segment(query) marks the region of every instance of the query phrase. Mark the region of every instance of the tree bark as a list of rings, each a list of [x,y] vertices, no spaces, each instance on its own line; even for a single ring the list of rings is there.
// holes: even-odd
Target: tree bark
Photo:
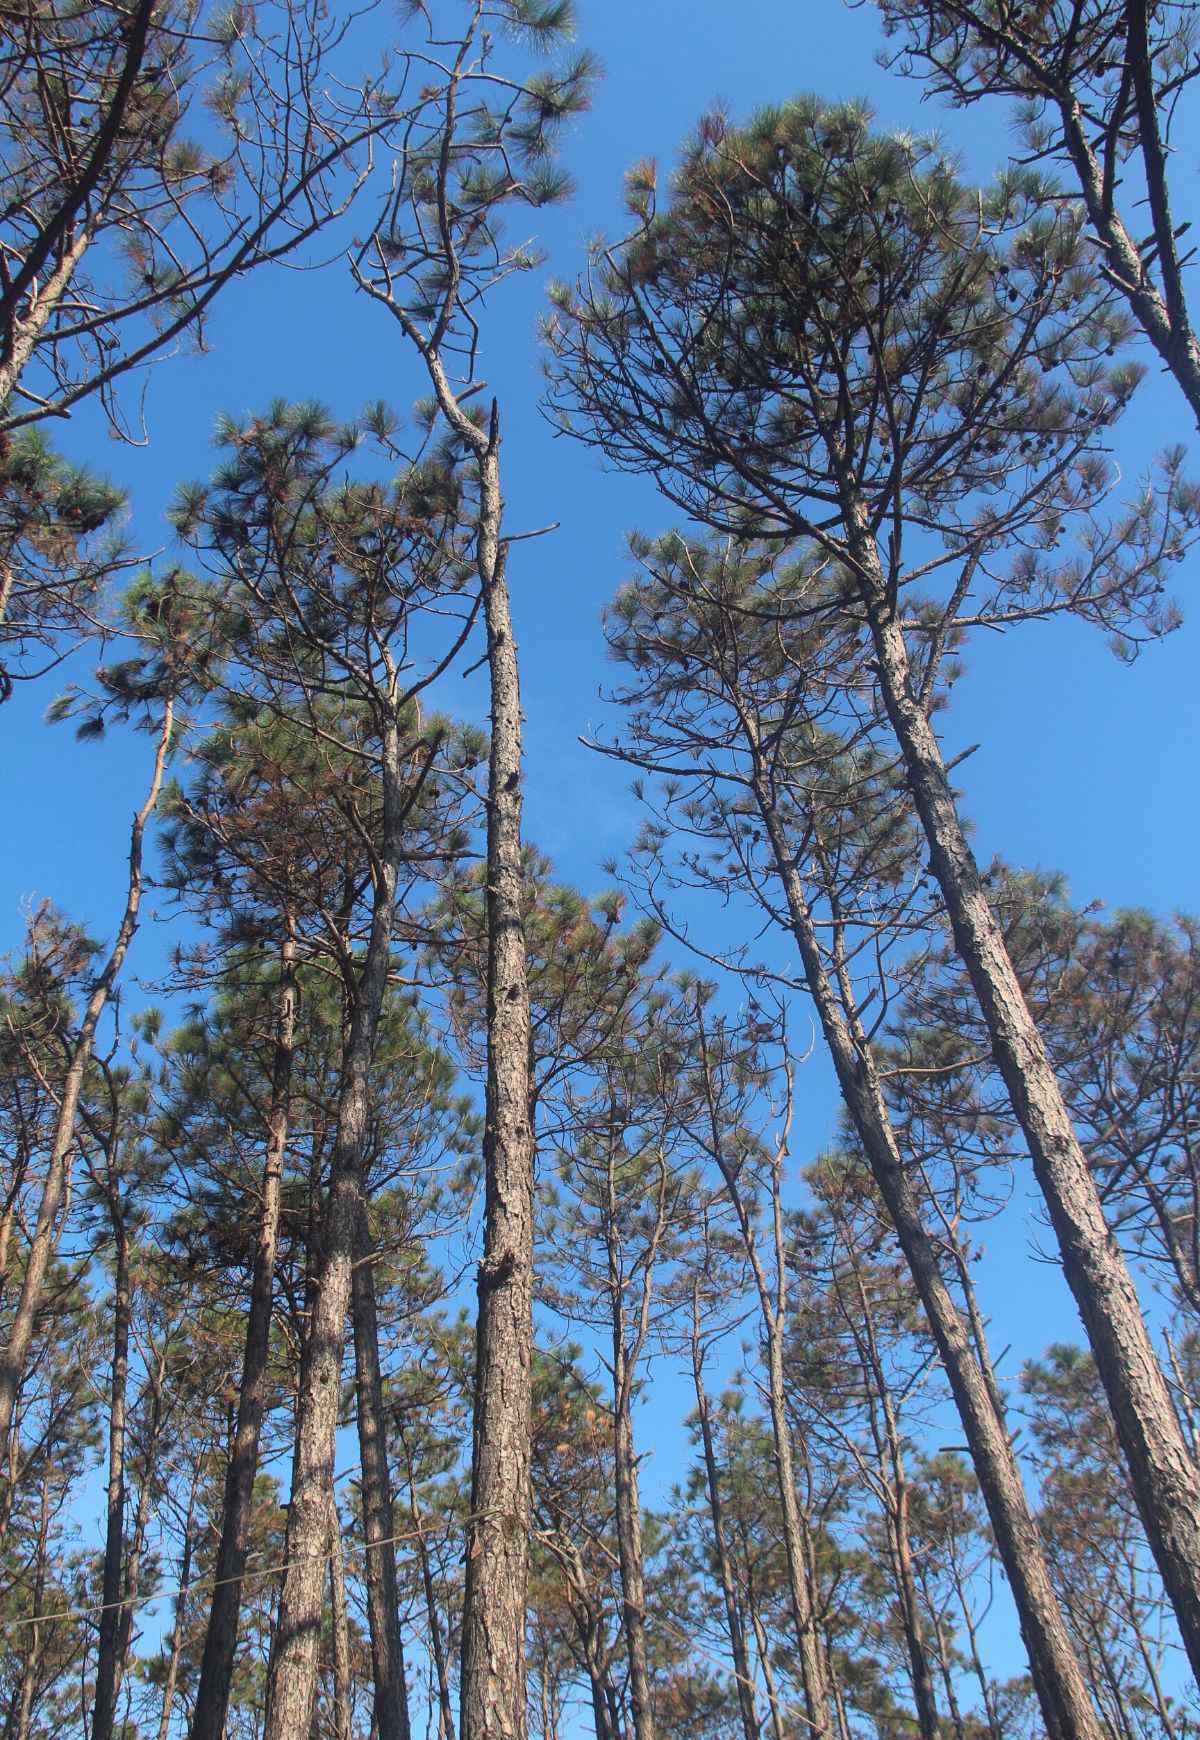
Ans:
[[[485,446],[476,443],[480,493],[477,563],[484,598],[491,694],[491,726],[487,817],[487,1060],[484,1139],[485,1191],[484,1254],[479,1268],[472,1468],[461,1652],[461,1740],[523,1740],[526,1727],[524,1636],[528,1572],[533,1248],[533,1140],[530,1105],[530,1017],[522,904],[521,774],[522,732],[517,654],[512,632],[501,527],[498,412],[495,402]],[[476,437],[481,436],[459,408],[458,417]]]
[[[111,1740],[117,1699],[119,1643],[122,1627],[122,1582],[126,1486],[125,1469],[126,1415],[130,1327],[132,1307],[129,1273],[129,1236],[126,1221],[113,1205],[116,1252],[113,1313],[113,1348],[110,1383],[109,1451],[106,1503],[106,1532],[102,1584],[102,1610],[100,1619],[91,1740]]]
[[[614,1357],[614,1459],[615,1481],[614,1502],[623,1603],[622,1616],[629,1661],[629,1685],[635,1740],[654,1740],[655,1728],[648,1665],[642,1533],[636,1459],[631,1416],[631,1378],[622,1317],[619,1311],[614,1316],[613,1335]]]
[[[783,1145],[775,1154],[771,1177],[771,1218],[775,1272],[773,1289],[759,1253],[754,1225],[742,1193],[737,1170],[731,1165],[723,1143],[709,1072],[707,1049],[701,1036],[712,1150],[736,1215],[741,1239],[754,1279],[767,1358],[767,1396],[772,1435],[777,1489],[781,1507],[790,1604],[799,1660],[808,1733],[825,1740],[831,1735],[830,1707],[823,1655],[817,1625],[806,1540],[807,1530],[797,1497],[794,1442],[787,1416],[783,1348],[787,1303],[786,1265],[780,1183]]]
[[[353,1322],[367,1602],[375,1694],[374,1717],[378,1740],[409,1740],[410,1729],[404,1659],[399,1619],[393,1492],[388,1461],[373,1255],[365,1202],[360,1202],[352,1291]]]
[[[322,1231],[322,1253],[306,1346],[306,1361],[297,1407],[296,1439],[285,1553],[287,1559],[269,1668],[263,1740],[293,1740],[310,1732],[315,1696],[325,1563],[328,1555],[328,1510],[339,1405],[341,1373],[361,1198],[363,1159],[370,1128],[370,1069],[387,986],[403,813],[399,781],[398,728],[393,719],[384,730],[384,848],[376,874],[370,935],[354,1001],[344,1060],[328,1196]]]
[[[194,1529],[194,1506],[199,1479],[195,1478],[192,1484],[184,1527],[183,1545],[177,1591],[175,1598],[168,1664],[164,1682],[162,1703],[156,1740],[168,1740],[172,1711],[177,1688],[185,1625],[187,1600],[195,1540]]]
[[[331,1616],[333,1690],[333,1740],[352,1740],[351,1682],[349,1626],[340,1525],[336,1501],[331,1487],[328,1500],[329,1522],[329,1565]]]
[[[1200,1471],[1192,1461],[1152,1345],[1127,1265],[1105,1221],[1100,1199],[1039,1031],[1031,1015],[962,827],[936,735],[913,691],[903,630],[879,597],[867,606],[884,703],[904,760],[908,782],[929,846],[931,867],[943,894],[957,947],[972,982],[990,1037],[993,1055],[1024,1137],[1060,1250],[1065,1275],[1081,1315],[1122,1444],[1143,1525],[1179,1625],[1193,1673],[1200,1679]]]
[[[249,1547],[253,1494],[266,1396],[274,1279],[278,1243],[282,1174],[289,1127],[289,1097],[295,1045],[297,940],[293,918],[287,915],[280,957],[280,979],[258,1231],[247,1318],[237,1417],[227,1469],[213,1590],[190,1734],[192,1740],[222,1740],[237,1643],[242,1581]]]
[[[55,1241],[55,1226],[66,1182],[68,1153],[74,1140],[79,1101],[99,1022],[137,927],[142,890],[142,854],[144,829],[158,799],[173,723],[173,704],[166,702],[148,794],[132,825],[126,903],[113,947],[90,992],[72,1050],[64,1083],[35,1227],[7,1345],[0,1354],[0,1447],[8,1442],[16,1399],[32,1338],[38,1304]]]
[[[445,1644],[438,1608],[428,1547],[420,1517],[410,1469],[410,1491],[413,1520],[421,1569],[432,1660],[436,1681],[438,1701],[438,1740],[455,1740],[455,1725]]]
[[[754,1685],[742,1619],[737,1600],[725,1531],[719,1475],[714,1449],[709,1404],[703,1377],[703,1359],[699,1336],[698,1299],[693,1294],[692,1370],[700,1428],[715,1555],[726,1615],[744,1740],[760,1740],[759,1721],[755,1705]]]
[[[785,895],[794,938],[849,1115],[896,1232],[950,1383],[1015,1603],[1037,1693],[1051,1740],[1104,1740],[1052,1583],[1042,1543],[1028,1504],[1008,1434],[994,1407],[988,1381],[976,1356],[969,1329],[947,1285],[922,1216],[920,1202],[906,1173],[866,1038],[835,990],[822,958],[816,928],[792,853],[773,803],[763,768],[757,763],[752,786]]]

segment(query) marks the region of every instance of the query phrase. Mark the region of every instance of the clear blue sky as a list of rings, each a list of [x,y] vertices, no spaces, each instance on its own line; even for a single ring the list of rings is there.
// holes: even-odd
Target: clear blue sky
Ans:
[[[561,531],[515,551],[511,574],[527,716],[528,836],[552,855],[562,875],[589,891],[602,887],[601,861],[628,845],[638,815],[622,774],[579,746],[577,736],[605,718],[598,691],[608,681],[597,614],[624,574],[623,540],[630,527],[659,530],[674,518],[647,484],[603,473],[594,455],[554,435],[540,414],[536,325],[547,275],[567,276],[580,265],[587,236],[621,229],[620,176],[634,159],[655,154],[665,168],[698,115],[718,101],[738,120],[760,104],[810,90],[830,99],[867,96],[885,125],[942,126],[981,179],[1002,162],[1007,142],[1000,113],[974,113],[966,124],[919,101],[920,88],[876,67],[877,27],[871,8],[851,10],[832,0],[642,0],[580,0],[581,38],[605,65],[592,112],[573,125],[565,154],[580,186],[576,201],[540,224],[550,264],[506,295],[486,325],[482,369],[504,404],[505,478],[511,530],[561,520]],[[1108,654],[1101,636],[1066,626],[1026,631],[975,649],[945,728],[950,751],[982,743],[960,774],[980,854],[1066,870],[1078,896],[1166,911],[1197,906],[1195,865],[1200,845],[1194,767],[1200,709],[1195,627],[1191,624],[1126,670]],[[57,436],[68,454],[100,465],[131,492],[133,536],[147,550],[170,542],[162,511],[177,480],[206,473],[217,413],[249,414],[275,395],[320,398],[345,417],[379,394],[405,408],[424,388],[385,317],[355,295],[338,267],[311,275],[282,272],[235,287],[214,316],[211,355],[165,361],[152,373],[146,404],[152,441],[145,451],[113,446],[86,411]],[[0,857],[0,949],[19,941],[22,901],[47,896],[106,936],[119,910],[128,821],[146,777],[147,741],[115,734],[101,745],[76,745],[68,729],[38,723],[55,687],[53,678],[0,710],[0,780],[8,826]],[[1034,1354],[1052,1334],[1075,1333],[1056,1273],[1024,1262],[1025,1232],[1014,1222],[998,1232],[981,1284],[997,1316],[996,1343]],[[1191,432],[1181,397],[1153,374],[1124,435],[1131,476],[1165,440],[1187,440]],[[815,1064],[798,1116],[798,1161],[827,1135],[832,1102],[826,1073]],[[160,965],[165,938],[148,924],[130,962],[135,976]],[[1178,162],[1181,189],[1195,180],[1194,131]],[[1195,558],[1176,572],[1186,616]]]

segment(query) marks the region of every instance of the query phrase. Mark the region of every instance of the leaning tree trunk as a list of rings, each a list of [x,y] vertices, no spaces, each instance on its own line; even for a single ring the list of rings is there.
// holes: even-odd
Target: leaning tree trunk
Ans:
[[[352,1312],[355,1352],[358,1431],[360,1454],[366,1590],[375,1695],[373,1715],[377,1740],[409,1740],[410,1731],[404,1659],[400,1632],[393,1495],[388,1458],[372,1243],[364,1201],[360,1208],[352,1286]]]
[[[237,1643],[242,1581],[249,1549],[253,1492],[266,1398],[275,1265],[278,1243],[282,1173],[288,1135],[290,1089],[295,1045],[297,940],[294,921],[287,915],[280,955],[280,977],[267,1125],[267,1143],[236,1420],[226,1477],[213,1591],[190,1734],[192,1740],[222,1740]]]
[[[157,802],[173,726],[173,703],[166,701],[149,791],[134,819],[131,834],[126,904],[113,947],[91,990],[71,1052],[60,1101],[37,1218],[7,1345],[0,1354],[0,1446],[7,1445],[17,1394],[24,1373],[43,1284],[55,1242],[55,1228],[67,1177],[67,1157],[74,1140],[80,1098],[100,1018],[119,974],[137,925],[142,892],[142,851],[145,826]]]
[[[903,630],[893,614],[873,597],[868,611],[885,707],[904,760],[908,784],[926,836],[931,866],[943,895],[959,953],[967,969],[989,1033],[993,1055],[1024,1137],[1060,1250],[1065,1275],[1083,1320],[1126,1458],[1141,1519],[1177,1620],[1193,1673],[1200,1679],[1200,1470],[1192,1461],[1152,1344],[1126,1262],[1106,1223],[1098,1192],[1039,1031],[1029,1009],[963,830],[936,735],[913,690]]]
[[[485,609],[491,696],[491,736],[488,777],[486,871],[487,937],[487,1056],[484,1146],[485,1182],[483,1257],[479,1267],[471,1495],[468,1526],[461,1657],[461,1740],[523,1740],[526,1724],[524,1641],[529,1550],[533,1240],[533,1139],[530,1104],[530,1017],[522,904],[521,774],[522,732],[517,654],[512,632],[501,527],[498,410],[493,402],[490,430],[482,447],[476,446],[480,491],[477,562]],[[460,409],[459,418],[479,436]]]
[[[975,1351],[969,1328],[947,1285],[911,1179],[905,1169],[865,1034],[850,1013],[852,1000],[840,999],[825,967],[816,928],[795,860],[774,805],[756,741],[750,741],[756,764],[752,787],[787,903],[792,930],[847,1110],[904,1253],[953,1393],[1014,1600],[1036,1690],[1051,1740],[1104,1740],[1050,1575],[1044,1548],[1028,1504],[1007,1431],[994,1406],[991,1389]]]
[[[305,1363],[297,1406],[296,1436],[285,1554],[286,1563],[269,1667],[263,1740],[291,1740],[309,1733],[315,1699],[325,1567],[329,1552],[328,1515],[345,1337],[361,1202],[363,1160],[370,1131],[371,1105],[369,1076],[389,973],[402,807],[399,786],[398,728],[394,720],[385,728],[384,765],[385,843],[374,889],[371,928],[362,972],[354,989],[353,1011],[345,1053],[327,1203],[322,1228],[322,1253],[306,1345]]]

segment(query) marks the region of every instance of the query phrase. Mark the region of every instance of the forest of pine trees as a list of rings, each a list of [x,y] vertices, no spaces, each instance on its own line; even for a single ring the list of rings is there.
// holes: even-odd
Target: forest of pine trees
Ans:
[[[840,69],[805,60],[805,0],[772,6],[790,100],[704,107],[661,169],[623,115],[619,221],[599,235],[580,211],[573,164],[606,70],[588,45],[590,0],[330,0],[14,0],[0,8],[0,733],[13,884],[29,891],[30,718],[59,745],[59,803],[135,767],[135,813],[112,799],[116,847],[77,838],[104,918],[45,883],[8,910],[0,978],[0,1740],[1164,1740],[1200,1739],[1200,923],[1186,915],[1076,897],[1059,870],[981,853],[951,734],[959,678],[1003,636],[1011,682],[1064,624],[1113,649],[1103,684],[1177,628],[1200,524],[1190,449],[1200,414],[1200,344],[1189,318],[1190,83],[1200,72],[1200,6],[1192,0],[851,0],[846,29],[874,42],[905,131],[881,124]],[[560,594],[584,558],[549,487],[531,519],[510,506],[524,445],[557,439],[620,532],[622,472],[649,504],[612,569],[586,672],[562,674],[577,766],[632,790],[619,822],[578,843],[574,886],[538,838],[558,775],[523,660],[555,635],[555,588],[528,586],[532,552],[548,549]],[[215,434],[168,385],[265,341],[293,295],[330,314],[261,404],[229,392]],[[339,327],[368,351],[383,398],[326,406],[304,372]],[[136,482],[167,436],[204,464],[173,478],[167,526],[145,532]],[[996,1310],[1050,1274],[1064,1306],[1046,1328]],[[503,366],[518,303],[538,343],[520,392]],[[989,750],[1014,788],[1029,773],[998,732]],[[1139,792],[1114,779],[1110,800],[1137,833]]]

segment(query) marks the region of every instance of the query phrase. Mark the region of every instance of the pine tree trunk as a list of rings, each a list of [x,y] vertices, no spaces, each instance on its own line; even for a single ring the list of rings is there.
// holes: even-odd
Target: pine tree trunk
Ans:
[[[726,1614],[744,1740],[759,1740],[759,1721],[755,1705],[754,1685],[741,1615],[737,1600],[725,1531],[719,1476],[714,1449],[708,1398],[704,1384],[702,1353],[699,1337],[698,1304],[693,1298],[694,1320],[692,1342],[692,1368],[701,1436],[715,1556]]]
[[[186,1610],[195,1540],[194,1527],[194,1508],[198,1478],[194,1478],[190,1492],[187,1512],[184,1523],[183,1544],[177,1590],[174,1603],[168,1662],[163,1687],[162,1702],[156,1740],[168,1740],[174,1701],[178,1684],[180,1663],[185,1633]]]
[[[616,1313],[613,1326],[615,1404],[614,1409],[614,1503],[623,1604],[622,1617],[629,1664],[629,1685],[635,1740],[654,1740],[655,1730],[648,1666],[642,1533],[636,1461],[631,1414],[631,1386],[624,1340],[624,1326],[620,1311]]]
[[[823,1654],[817,1627],[807,1543],[807,1528],[798,1503],[795,1473],[795,1450],[786,1408],[783,1344],[787,1302],[786,1266],[779,1169],[783,1155],[777,1154],[772,1177],[771,1218],[776,1279],[772,1288],[758,1248],[755,1227],[742,1194],[737,1169],[729,1162],[716,1118],[714,1096],[708,1092],[713,1150],[737,1219],[743,1247],[754,1278],[767,1358],[767,1400],[771,1423],[777,1489],[781,1507],[790,1605],[799,1660],[808,1734],[824,1740],[831,1734],[830,1707]]]
[[[106,1531],[102,1586],[102,1611],[100,1619],[91,1740],[112,1740],[118,1687],[119,1641],[123,1627],[121,1607],[126,1486],[125,1467],[126,1415],[130,1328],[132,1305],[129,1272],[129,1237],[126,1222],[114,1208],[116,1252],[113,1311],[113,1346],[110,1387],[109,1454],[106,1502]]]
[[[322,1248],[297,1407],[296,1438],[285,1553],[287,1559],[269,1665],[264,1740],[291,1740],[310,1731],[315,1698],[325,1565],[328,1554],[328,1512],[346,1330],[361,1202],[363,1162],[371,1119],[370,1071],[388,980],[403,806],[399,777],[398,730],[393,720],[384,729],[384,850],[373,893],[371,930],[361,973],[353,994],[353,1010],[344,1058],[328,1196],[322,1228]]]
[[[781,1326],[770,1325],[767,1337],[768,1371],[768,1407],[771,1420],[778,1492],[781,1502],[789,1597],[799,1659],[806,1717],[805,1732],[817,1740],[827,1740],[831,1733],[829,1699],[809,1571],[806,1524],[801,1512],[797,1493],[793,1439],[787,1416]]]
[[[922,1215],[920,1203],[904,1166],[866,1039],[828,976],[803,885],[760,767],[754,776],[754,792],[784,892],[796,944],[847,1110],[897,1235],[945,1369],[964,1430],[1012,1594],[1050,1740],[1103,1740],[1101,1729],[1064,1620],[1005,1427],[994,1408],[989,1383],[976,1356],[969,1329],[948,1288]]]
[[[1191,1459],[1165,1384],[1127,1265],[1105,1221],[1099,1197],[1039,1031],[1032,1018],[963,831],[937,740],[924,710],[913,696],[903,629],[878,601],[868,608],[884,703],[905,763],[908,782],[929,846],[931,866],[943,895],[957,945],[987,1025],[994,1057],[1027,1144],[1036,1179],[1046,1202],[1067,1279],[1083,1321],[1122,1444],[1142,1522],[1178,1622],[1193,1673],[1200,1679],[1200,1471]]]
[[[350,1688],[351,1679],[349,1629],[340,1523],[332,1487],[329,1493],[329,1561],[333,1683],[334,1688],[333,1705],[332,1740],[352,1740],[352,1718]]]
[[[363,1521],[365,1536],[365,1574],[375,1693],[374,1718],[379,1740],[409,1740],[409,1718],[398,1600],[393,1491],[388,1461],[373,1255],[364,1202],[360,1210],[352,1289],[352,1301]]]
[[[523,1740],[526,1726],[524,1639],[528,1575],[533,1241],[533,1140],[530,1104],[530,1019],[522,904],[521,776],[522,736],[518,669],[500,536],[498,413],[493,403],[490,433],[479,457],[480,490],[478,568],[484,598],[491,688],[491,722],[487,814],[487,1061],[484,1146],[484,1253],[479,1269],[472,1469],[461,1653],[461,1740]]]
[[[279,1231],[282,1174],[289,1128],[289,1097],[295,1045],[297,941],[294,922],[288,914],[280,954],[280,976],[267,1129],[267,1143],[236,1420],[226,1477],[213,1591],[190,1734],[192,1740],[222,1740],[238,1636],[241,1588],[249,1546],[253,1497],[266,1396],[275,1268]]]
[[[53,1138],[35,1227],[7,1345],[0,1354],[0,1446],[6,1445],[12,1427],[13,1413],[30,1346],[43,1284],[55,1243],[55,1227],[67,1179],[67,1157],[74,1140],[79,1101],[99,1022],[137,927],[142,891],[142,851],[145,826],[157,802],[173,725],[173,704],[166,702],[148,794],[132,825],[126,903],[113,947],[89,994],[63,1083]]]
[[[438,1702],[438,1740],[455,1740],[455,1727],[445,1644],[427,1542],[418,1502],[411,1454],[401,1429],[400,1440],[405,1456],[412,1526],[420,1562],[429,1638],[429,1649],[436,1681]]]

